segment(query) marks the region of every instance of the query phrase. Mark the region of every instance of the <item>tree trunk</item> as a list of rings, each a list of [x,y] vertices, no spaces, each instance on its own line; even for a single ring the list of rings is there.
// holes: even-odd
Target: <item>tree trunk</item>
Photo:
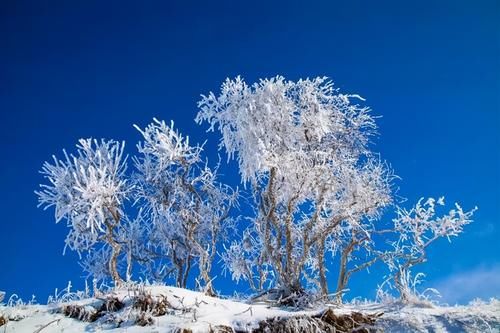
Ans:
[[[346,287],[347,281],[346,276],[347,264],[347,260],[349,252],[348,252],[346,248],[342,253],[337,283],[336,294],[335,299],[336,297],[336,302],[341,304],[342,302],[343,295],[342,294]]]
[[[132,253],[130,249],[127,253],[127,263],[126,280],[127,282],[131,281],[132,269]]]
[[[187,261],[182,282],[182,288],[186,288],[187,286],[187,281],[188,277],[191,267],[191,262],[192,258],[189,254]]]
[[[110,246],[112,250],[111,256],[108,263],[108,268],[111,276],[115,285],[120,285],[123,281],[120,276],[117,269],[117,261],[120,254],[121,249],[121,245],[117,242],[115,240],[113,236],[113,231],[114,225],[108,221],[106,222],[107,232],[105,237],[107,242]]]
[[[180,261],[180,260],[175,262],[177,273],[176,282],[176,286],[180,288],[184,287],[183,286],[183,276],[184,278],[183,269],[183,265]]]
[[[208,273],[204,271],[202,274],[202,277],[204,281],[205,279],[205,284],[204,291],[207,296],[216,296],[215,292],[213,288],[212,281]]]
[[[108,208],[111,215],[112,220],[106,218],[105,224],[107,228],[106,239],[108,243],[112,249],[112,253],[108,265],[109,270],[112,278],[116,286],[121,284],[123,281],[120,276],[118,272],[117,265],[117,261],[121,251],[121,246],[115,239],[113,233],[115,226],[119,225],[120,221],[120,216],[118,212],[114,209]]]
[[[403,281],[406,275],[406,270],[403,268],[399,268],[397,273],[396,273],[394,278],[395,286],[398,291],[400,295],[400,300],[404,303],[406,303],[409,299],[409,286],[407,286],[406,282]]]
[[[325,238],[323,237],[319,240],[318,247],[318,256],[319,276],[320,282],[321,292],[323,296],[327,296],[328,294],[328,289],[326,276],[325,263],[325,257],[324,259],[325,253]]]
[[[121,284],[123,281],[120,276],[117,269],[117,261],[121,250],[121,246],[117,243],[113,241],[110,244],[112,248],[112,254],[108,265],[110,273],[114,282],[117,286]]]
[[[210,276],[211,265],[209,261],[209,254],[198,244],[203,252],[201,253],[203,253],[200,258],[200,263],[199,267],[200,271],[200,275],[204,282],[205,282],[204,291],[207,296],[213,296],[217,295],[215,294]]]
[[[420,257],[408,259],[406,263],[400,266],[397,272],[394,277],[395,286],[399,293],[401,301],[405,303],[408,302],[411,297],[412,293],[411,286],[407,284],[411,282],[406,280],[409,279],[410,269],[414,266],[420,263],[425,262],[426,258],[425,257],[425,253],[420,255]]]

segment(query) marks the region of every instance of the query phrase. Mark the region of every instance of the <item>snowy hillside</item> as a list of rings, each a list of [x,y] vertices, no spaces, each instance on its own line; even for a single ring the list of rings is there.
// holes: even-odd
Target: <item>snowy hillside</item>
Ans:
[[[301,311],[272,307],[263,302],[254,303],[209,297],[194,291],[166,286],[136,287],[115,290],[107,294],[94,298],[79,297],[71,293],[47,305],[23,304],[12,300],[7,304],[0,305],[0,332],[6,333],[23,332],[131,332],[279,332],[333,332],[334,327],[341,332],[500,332],[500,302],[496,299],[484,304],[477,302],[468,306],[447,307],[382,305],[374,303],[351,304],[340,307],[333,306],[324,306]]]

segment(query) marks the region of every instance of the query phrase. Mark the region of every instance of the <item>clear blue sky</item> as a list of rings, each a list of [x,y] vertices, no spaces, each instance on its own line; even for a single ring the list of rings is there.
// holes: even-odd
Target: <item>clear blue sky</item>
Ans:
[[[145,1],[134,4],[124,1],[15,1],[0,2],[0,185],[0,289],[26,297],[36,294],[42,302],[57,287],[64,287],[69,279],[77,286],[82,286],[81,272],[73,252],[62,256],[63,243],[67,230],[64,224],[55,225],[52,211],[40,211],[33,191],[42,180],[38,172],[43,161],[74,145],[78,138],[92,136],[126,140],[131,153],[139,137],[131,124],[145,125],[154,117],[175,121],[178,127],[195,141],[208,140],[208,154],[214,156],[218,136],[208,135],[193,120],[199,95],[218,88],[223,79],[240,74],[250,81],[279,74],[291,79],[324,75],[331,77],[344,92],[360,93],[379,116],[380,134],[375,147],[402,178],[399,193],[412,201],[421,196],[446,195],[449,204],[458,199],[466,209],[479,205],[475,223],[466,228],[466,233],[451,244],[441,241],[430,252],[430,262],[422,267],[428,274],[428,284],[450,285],[455,277],[472,276],[481,284],[486,276],[500,272],[500,46],[500,3],[496,1],[310,1],[304,2],[246,1],[205,2],[181,1]],[[356,277],[352,283],[362,296],[372,296],[370,291],[377,282],[372,274]],[[498,284],[480,288],[485,296],[500,295]],[[238,182],[234,163],[226,170],[228,182]],[[215,286],[226,291],[231,289],[221,277]]]

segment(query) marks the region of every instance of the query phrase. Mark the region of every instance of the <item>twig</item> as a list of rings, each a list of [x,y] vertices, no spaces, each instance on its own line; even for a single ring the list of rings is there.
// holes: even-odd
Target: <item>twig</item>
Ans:
[[[257,294],[257,295],[251,297],[251,301],[253,301],[263,296],[277,291],[277,289],[271,288],[273,289],[266,290]]]
[[[251,306],[246,310],[242,312],[234,314],[237,315],[241,315],[247,312],[250,312],[250,315],[253,316],[252,306]]]
[[[196,299],[195,297],[195,306],[198,307],[201,305],[199,304],[204,304],[208,305],[208,303],[206,301],[202,300],[198,301],[197,297]]]
[[[58,319],[56,319],[52,321],[41,327],[35,331],[34,332],[34,333],[38,333],[42,331],[42,330],[50,325],[55,322],[58,322],[62,319],[60,318]]]

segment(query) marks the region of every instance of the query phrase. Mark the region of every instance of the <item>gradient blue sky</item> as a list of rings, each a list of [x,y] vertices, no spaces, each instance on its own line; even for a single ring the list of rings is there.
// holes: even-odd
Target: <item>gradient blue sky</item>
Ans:
[[[446,195],[448,203],[458,200],[467,208],[479,205],[474,224],[466,227],[466,233],[449,244],[443,239],[430,250],[430,261],[421,268],[428,273],[426,286],[470,283],[472,290],[458,301],[466,301],[479,292],[483,297],[500,296],[500,284],[493,278],[500,266],[500,3],[496,1],[310,1],[304,2],[246,1],[204,2],[182,1],[145,1],[134,4],[123,1],[15,1],[0,2],[0,184],[0,290],[30,298],[35,293],[42,302],[57,287],[64,287],[69,279],[78,287],[82,287],[81,271],[73,252],[62,256],[63,242],[67,230],[64,224],[55,225],[52,211],[40,211],[33,191],[42,180],[38,172],[44,160],[66,148],[71,148],[79,138],[92,136],[126,140],[131,153],[140,137],[131,124],[145,125],[154,117],[175,121],[177,126],[195,141],[208,140],[208,155],[214,157],[218,137],[193,122],[199,94],[218,89],[224,78],[241,74],[248,82],[279,74],[291,79],[324,75],[331,77],[343,91],[362,95],[380,118],[380,136],[374,149],[390,162],[401,179],[399,194],[413,201],[421,196]],[[373,296],[376,275],[363,274],[354,278],[352,287],[362,296]],[[225,171],[227,182],[238,183],[235,165],[231,164]],[[233,288],[226,279],[218,278],[215,286],[227,292]],[[446,300],[457,301],[456,295]]]

